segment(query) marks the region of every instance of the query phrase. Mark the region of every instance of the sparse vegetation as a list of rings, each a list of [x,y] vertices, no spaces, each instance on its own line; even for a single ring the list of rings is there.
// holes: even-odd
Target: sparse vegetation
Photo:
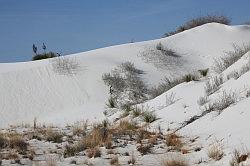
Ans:
[[[119,165],[119,161],[118,156],[115,156],[111,158],[110,164],[113,165],[118,166]]]
[[[223,84],[223,77],[221,76],[216,76],[207,81],[205,87],[205,91],[208,96],[214,93],[215,92],[220,89],[220,85]]]
[[[140,76],[143,72],[135,67],[133,63],[129,62],[125,62],[120,65],[109,73],[105,73],[102,77],[105,84],[109,86],[112,90],[110,94],[117,104],[117,105],[121,107],[121,106],[131,104],[135,104],[140,102],[146,99],[147,90],[147,86],[146,85],[143,81]]]
[[[237,97],[236,93],[232,92],[229,92],[229,93],[225,91],[223,91],[218,100],[217,100],[212,103],[213,107],[213,109],[219,112],[220,113],[225,109],[233,104],[237,101]]]
[[[64,75],[71,76],[76,75],[80,70],[80,65],[77,60],[77,59],[72,57],[68,57],[60,56],[61,57],[54,58],[51,62],[53,69],[54,72],[60,75]]]
[[[208,157],[216,161],[220,160],[224,155],[223,148],[221,144],[217,142],[216,142],[212,144],[209,148],[207,153]]]
[[[233,45],[234,49],[233,51],[226,52],[226,55],[220,58],[221,59],[216,59],[215,62],[214,70],[218,73],[221,73],[230,66],[237,61],[244,55],[249,51],[250,51],[250,44],[241,46],[235,45]]]
[[[179,156],[172,156],[164,158],[161,163],[162,166],[187,166],[189,165],[185,158],[182,158],[184,157],[177,155]]]
[[[206,96],[202,96],[201,98],[200,96],[197,102],[198,105],[201,106],[202,106],[208,102],[208,97]]]
[[[146,111],[142,113],[142,120],[147,123],[151,123],[155,121],[156,119],[157,121],[157,117],[155,113],[151,111]]]
[[[181,150],[181,149],[183,145],[183,143],[181,139],[181,136],[180,136],[175,133],[171,133],[166,135],[165,139],[167,146],[168,146],[176,150]]]
[[[247,64],[242,67],[241,68],[239,71],[235,71],[237,70],[231,72],[228,76],[227,74],[227,79],[229,80],[231,78],[237,79],[241,76],[246,73],[250,70],[250,59]]]
[[[95,157],[93,158],[100,157],[101,157],[101,152],[99,148],[100,147],[96,147],[92,148],[86,150],[86,155],[90,158]]]
[[[166,106],[168,106],[172,104],[176,101],[175,95],[176,94],[172,93],[169,95],[166,94]]]
[[[47,141],[51,141],[57,143],[61,143],[62,141],[63,134],[59,132],[55,131],[51,128],[48,128],[46,131],[45,136]]]
[[[239,166],[241,162],[242,162],[246,161],[249,155],[248,153],[241,153],[237,150],[234,150],[234,151],[231,161],[229,163],[230,166]]]
[[[206,77],[208,73],[209,69],[209,68],[206,69],[198,70],[200,74],[204,77]]]
[[[164,35],[165,37],[173,35],[184,31],[195,27],[203,25],[209,23],[219,23],[229,25],[231,21],[230,20],[230,19],[225,16],[221,15],[206,15],[208,16],[199,17],[191,20],[178,27],[175,31],[169,32]]]
[[[185,82],[186,81],[182,78],[168,79],[170,78],[165,77],[162,83],[161,83],[156,87],[151,88],[150,90],[150,94],[151,98],[154,98],[160,95],[165,92],[181,83]]]
[[[138,146],[137,149],[142,155],[147,155],[145,154],[151,153],[152,150],[152,146],[153,145],[149,144],[144,145],[142,144]]]

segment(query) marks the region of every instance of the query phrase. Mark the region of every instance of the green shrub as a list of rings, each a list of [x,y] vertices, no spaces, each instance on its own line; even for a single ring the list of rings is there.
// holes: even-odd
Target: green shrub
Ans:
[[[35,55],[32,59],[33,61],[38,60],[46,59],[51,58],[57,57],[57,54],[53,52],[49,52],[47,53],[39,54]]]
[[[150,111],[146,111],[142,113],[142,120],[147,123],[151,123],[155,121],[156,119],[157,121],[157,117],[155,113]]]
[[[206,77],[208,73],[209,69],[210,68],[206,68],[208,69],[198,70],[200,74],[204,77]]]

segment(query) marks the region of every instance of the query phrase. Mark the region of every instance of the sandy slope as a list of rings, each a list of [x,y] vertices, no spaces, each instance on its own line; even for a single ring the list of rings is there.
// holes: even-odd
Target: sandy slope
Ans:
[[[76,74],[72,76],[59,74],[53,70],[53,60],[45,60],[41,61],[6,64],[0,64],[0,127],[23,122],[30,122],[36,117],[38,121],[57,124],[63,124],[83,119],[98,120],[102,119],[105,105],[108,95],[108,88],[103,83],[101,77],[103,73],[108,72],[116,66],[126,61],[132,61],[138,69],[144,70],[146,74],[142,76],[149,85],[157,84],[164,76],[178,76],[186,72],[208,67],[213,64],[213,59],[219,56],[222,56],[224,51],[231,50],[233,43],[238,44],[249,42],[250,38],[250,26],[227,26],[213,23],[204,25],[167,38],[143,42],[126,44],[99,49],[67,56],[79,64]],[[160,67],[152,63],[147,63],[140,55],[149,49],[154,47],[159,42],[177,51],[181,56],[181,65],[175,63],[171,63],[171,59],[166,59],[169,63]],[[192,87],[193,83],[183,89],[192,92],[197,87]],[[196,106],[192,112],[182,116],[190,116],[198,111]],[[176,95],[184,93],[180,87],[179,93],[177,89]],[[172,114],[172,121],[177,121],[176,116]],[[197,97],[201,94],[199,92],[192,97]],[[194,101],[189,101],[187,96],[187,103]]]

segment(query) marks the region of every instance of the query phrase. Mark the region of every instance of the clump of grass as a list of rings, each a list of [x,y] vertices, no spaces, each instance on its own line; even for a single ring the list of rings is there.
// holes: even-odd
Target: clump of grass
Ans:
[[[183,79],[185,82],[196,81],[198,80],[198,77],[196,75],[192,74],[187,74],[183,76]]]
[[[206,77],[208,73],[209,69],[209,68],[205,69],[198,70],[198,72],[204,77]]]
[[[0,133],[0,149],[2,149],[8,146],[8,140],[4,134]]]
[[[111,158],[110,163],[112,165],[118,166],[119,165],[119,161],[118,156],[115,156]]]
[[[207,153],[208,157],[216,161],[220,160],[224,155],[224,154],[223,150],[222,145],[217,142],[215,143],[213,143],[209,148]]]
[[[214,77],[208,81],[206,83],[205,87],[205,91],[208,96],[212,94],[218,90],[220,89],[220,85],[223,84],[223,77],[221,76],[216,76]]]
[[[137,149],[142,155],[145,155],[152,152],[152,145],[150,144],[142,145],[142,144],[138,146]]]
[[[162,160],[161,165],[164,166],[187,166],[189,165],[186,159],[181,156],[169,156],[171,157],[167,157]]]
[[[86,135],[87,125],[87,121],[83,123],[81,123],[79,122],[74,125],[72,129],[73,135],[83,136]]]
[[[157,116],[154,112],[150,111],[146,111],[142,113],[142,120],[147,123],[151,123],[157,120]]]
[[[140,116],[142,114],[142,110],[140,108],[136,107],[137,108],[133,109],[132,114],[134,118]]]
[[[99,148],[100,147],[94,147],[96,148],[91,148],[86,150],[86,155],[90,158],[95,157],[93,158],[100,157],[101,157],[101,152]]]
[[[116,106],[116,102],[114,98],[112,97],[111,96],[108,100],[107,104],[105,105],[109,108],[115,108]]]
[[[231,166],[239,166],[241,162],[242,162],[246,161],[249,155],[248,154],[248,153],[241,154],[238,150],[234,150],[234,152],[231,160],[229,164]]]
[[[183,143],[181,139],[181,136],[180,136],[175,133],[169,133],[171,134],[167,134],[165,138],[165,139],[167,146],[169,146],[175,149],[176,150],[181,150],[181,149],[183,145]]]
[[[73,145],[66,145],[65,148],[64,152],[64,156],[65,158],[68,157],[74,156],[79,152],[83,150],[84,149],[79,148],[79,146]]]
[[[61,143],[62,142],[63,134],[60,132],[55,131],[51,128],[48,128],[45,132],[45,137],[47,141],[51,141],[57,143]]]
[[[13,149],[17,149],[19,152],[26,153],[28,147],[28,143],[26,142],[25,141],[21,136],[22,135],[14,134],[16,135],[12,135],[9,139],[9,147]]]

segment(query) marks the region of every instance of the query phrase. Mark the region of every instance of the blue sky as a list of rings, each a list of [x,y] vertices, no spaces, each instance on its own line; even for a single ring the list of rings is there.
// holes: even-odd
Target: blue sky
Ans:
[[[173,30],[179,25],[192,18],[203,15],[210,14],[225,14],[231,18],[233,24],[240,24],[246,21],[250,21],[250,0],[44,0],[40,1],[36,0],[0,0],[0,62],[10,62],[27,61],[32,58],[32,44],[35,43],[40,49],[43,42],[45,42],[49,50],[64,54],[76,53],[102,47],[130,42],[131,40],[140,41],[159,38],[166,32]]]

